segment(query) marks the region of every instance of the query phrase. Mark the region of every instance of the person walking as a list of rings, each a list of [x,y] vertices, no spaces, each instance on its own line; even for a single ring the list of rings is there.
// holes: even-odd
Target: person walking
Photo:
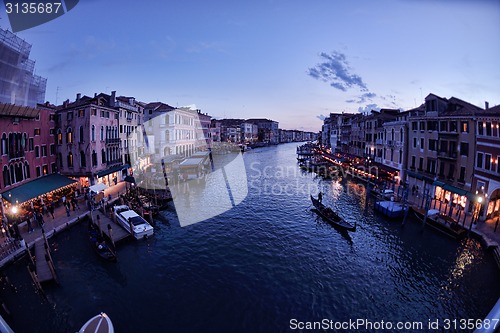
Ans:
[[[33,232],[34,230],[32,226],[31,219],[28,215],[27,222],[28,230],[28,234],[29,233]]]
[[[44,222],[43,215],[39,212],[37,212],[36,219],[39,226],[42,227],[44,226]]]
[[[51,215],[54,220],[54,204],[55,203],[51,202],[48,209],[50,214],[51,214]]]
[[[73,197],[71,200],[71,205],[73,209],[73,211],[76,211],[76,199]]]
[[[67,215],[68,218],[70,215],[70,207],[68,202],[66,202],[65,207]]]

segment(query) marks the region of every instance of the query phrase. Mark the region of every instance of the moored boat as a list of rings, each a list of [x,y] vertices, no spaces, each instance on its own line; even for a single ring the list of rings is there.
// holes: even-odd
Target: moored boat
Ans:
[[[133,235],[136,239],[140,239],[148,237],[153,235],[154,231],[153,227],[143,218],[138,214],[134,211],[130,209],[127,205],[119,205],[114,207],[114,213],[117,220],[122,227],[127,231]]]
[[[105,239],[101,236],[100,232],[96,226],[91,222],[89,222],[89,239],[92,247],[100,257],[108,261],[116,262],[117,258],[116,254],[111,245],[108,244]]]
[[[467,232],[464,228],[457,223],[453,218],[447,215],[440,213],[440,211],[433,209],[428,210],[427,215],[427,219],[425,219],[425,210],[420,208],[412,207],[415,216],[422,222],[425,220],[427,224],[437,230],[442,232],[451,237],[459,239],[465,236]]]
[[[375,203],[374,209],[390,218],[396,218],[403,217],[405,213],[405,212],[408,208],[403,205],[402,203],[393,201],[394,200],[389,200],[391,201],[379,201]]]
[[[331,208],[327,207],[323,204],[317,199],[310,195],[310,197],[314,207],[316,208],[318,214],[334,226],[350,231],[356,231],[356,221],[354,226],[342,218],[335,212]]]
[[[86,322],[77,333],[114,333],[114,328],[111,320],[108,315],[103,312],[93,317]]]

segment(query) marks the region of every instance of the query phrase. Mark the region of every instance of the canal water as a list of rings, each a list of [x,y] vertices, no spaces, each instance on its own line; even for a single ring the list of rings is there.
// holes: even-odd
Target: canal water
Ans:
[[[154,237],[143,241],[130,241],[119,246],[117,263],[102,262],[93,252],[87,240],[85,223],[75,226],[50,240],[60,284],[46,286],[46,299],[35,293],[24,261],[20,261],[3,270],[16,289],[3,284],[0,296],[11,311],[11,316],[3,315],[16,333],[27,332],[75,332],[89,318],[102,311],[110,315],[117,332],[290,332],[290,320],[305,321],[364,319],[375,321],[420,321],[426,324],[430,320],[484,318],[500,295],[500,273],[492,257],[474,239],[458,242],[410,220],[404,225],[386,220],[373,212],[373,201],[365,211],[363,185],[349,179],[323,180],[297,168],[295,152],[296,143],[252,150],[243,156],[248,184],[248,195],[238,206],[220,215],[182,228],[173,209],[163,212],[162,218],[156,221]],[[323,201],[334,208],[349,221],[358,223],[355,233],[341,233],[320,219],[312,210],[309,193],[316,195],[319,190],[325,193]]]

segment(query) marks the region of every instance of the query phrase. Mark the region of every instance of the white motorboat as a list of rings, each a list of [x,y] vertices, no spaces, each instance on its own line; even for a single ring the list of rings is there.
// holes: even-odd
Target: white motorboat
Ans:
[[[153,227],[142,217],[134,211],[130,209],[127,205],[119,205],[114,207],[114,213],[117,220],[122,227],[127,231],[133,235],[136,239],[140,239],[148,237],[153,235],[154,231]]]
[[[107,314],[101,312],[101,313],[93,317],[86,322],[77,333],[114,333],[114,328],[110,318]]]

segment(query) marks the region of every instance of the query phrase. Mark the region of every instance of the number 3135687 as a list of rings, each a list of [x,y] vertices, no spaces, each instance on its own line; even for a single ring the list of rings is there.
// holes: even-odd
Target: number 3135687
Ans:
[[[6,13],[9,14],[13,13],[16,14],[50,14],[54,13],[57,14],[61,8],[61,2],[47,3],[40,3],[32,2],[30,3],[5,3],[6,9]]]

